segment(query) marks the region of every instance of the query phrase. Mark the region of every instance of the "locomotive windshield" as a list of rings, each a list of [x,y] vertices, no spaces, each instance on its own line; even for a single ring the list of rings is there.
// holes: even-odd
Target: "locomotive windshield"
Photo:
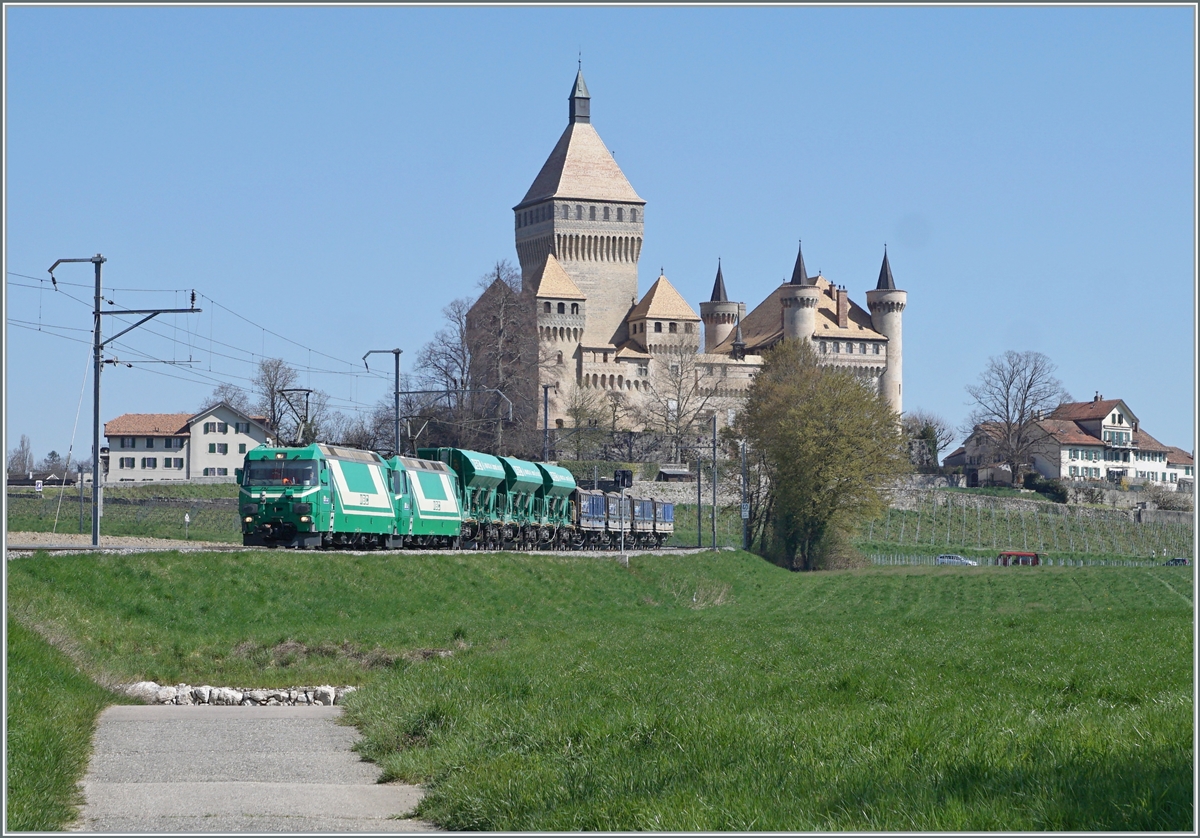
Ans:
[[[317,485],[317,463],[313,461],[262,461],[248,463],[245,471],[244,486],[287,486],[291,485],[308,486]]]

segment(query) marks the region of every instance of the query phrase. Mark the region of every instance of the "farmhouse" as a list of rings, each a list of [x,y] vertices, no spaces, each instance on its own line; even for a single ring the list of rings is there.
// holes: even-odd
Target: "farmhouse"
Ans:
[[[225,402],[219,402],[197,413],[139,414],[124,414],[106,423],[103,431],[108,440],[109,460],[106,480],[112,482],[190,480],[198,478],[214,478],[213,482],[233,482],[235,470],[248,450],[269,440],[271,436],[264,417],[248,415]]]

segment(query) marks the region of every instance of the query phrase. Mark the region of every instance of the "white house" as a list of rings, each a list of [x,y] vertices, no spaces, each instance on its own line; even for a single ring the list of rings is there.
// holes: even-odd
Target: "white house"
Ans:
[[[1105,400],[1098,392],[1092,401],[1062,404],[1049,415],[1033,423],[1034,442],[1030,449],[1030,464],[1043,478],[1083,481],[1158,483],[1171,488],[1190,488],[1193,478],[1191,457],[1184,451],[1165,446],[1141,428],[1137,417],[1121,399]],[[968,486],[983,482],[1012,482],[1006,466],[1000,474],[995,452],[998,430],[992,425],[979,425],[959,449],[947,459],[947,465],[961,464],[968,473]]]
[[[170,481],[212,477],[218,482],[233,481],[236,468],[240,466],[246,451],[271,439],[264,417],[245,414],[225,402],[220,402],[194,414],[181,413],[159,414],[124,414],[104,424],[109,450],[108,482]]]

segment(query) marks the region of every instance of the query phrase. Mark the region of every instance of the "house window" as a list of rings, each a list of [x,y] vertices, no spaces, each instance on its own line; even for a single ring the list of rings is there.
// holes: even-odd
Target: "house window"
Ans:
[[[589,209],[589,220],[596,221],[596,207],[592,205]]]
[[[174,469],[183,469],[183,458],[174,458]]]
[[[127,448],[131,449],[135,448],[135,438],[129,438],[121,437],[120,440],[120,448]]]
[[[242,454],[246,453],[246,444],[244,443],[239,443],[238,453]]]
[[[146,446],[145,444],[146,449],[154,449],[154,438],[150,437],[146,439]]]
[[[131,469],[135,468],[135,458],[131,457],[123,457],[119,459],[119,469]]]
[[[211,468],[203,468],[203,476],[213,476],[215,469]]]
[[[216,427],[216,422],[207,422],[203,424],[203,433],[207,434],[215,431]]]
[[[1078,468],[1075,466],[1071,466],[1069,469],[1069,474],[1073,477],[1077,476]]]
[[[571,314],[575,315],[579,314],[579,306],[576,302],[571,305]]]
[[[246,423],[238,423],[234,426],[237,433],[249,433],[250,425],[247,421]]]
[[[208,453],[216,453],[216,444],[214,443],[210,443],[208,447]]]
[[[216,469],[217,476],[228,476],[228,469],[224,467],[220,467]]]
[[[223,455],[228,454],[228,444],[221,443],[216,445],[216,453]]]
[[[557,305],[557,314],[565,314],[566,309],[565,308],[565,303],[559,302]]]
[[[217,432],[224,434],[228,432],[228,423],[218,422],[216,428]]]
[[[619,222],[624,220],[624,213],[623,208],[617,208],[617,221]]]
[[[673,322],[669,322],[669,333],[673,334],[677,332],[677,323]]]
[[[655,333],[662,333],[662,322],[655,322],[654,329]]]
[[[142,458],[142,462],[141,464],[143,469],[157,469],[157,458],[153,457],[146,457]]]

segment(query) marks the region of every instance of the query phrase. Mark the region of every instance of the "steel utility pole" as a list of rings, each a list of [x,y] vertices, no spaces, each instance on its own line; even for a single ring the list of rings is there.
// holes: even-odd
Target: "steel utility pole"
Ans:
[[[552,385],[547,384],[543,384],[544,406],[543,452],[543,462],[549,462],[549,447],[548,402],[548,392]]]
[[[401,455],[400,445],[400,361],[401,349],[397,348],[389,350],[370,350],[363,356],[364,366],[369,372],[369,366],[366,358],[371,354],[393,354],[395,363],[394,406],[394,449],[396,457]]]
[[[104,346],[160,314],[167,313],[198,313],[203,310],[194,307],[196,293],[192,292],[191,307],[186,309],[154,309],[102,311],[102,266],[106,259],[100,253],[92,257],[58,259],[48,270],[52,283],[57,291],[57,284],[53,272],[62,263],[93,263],[95,276],[93,357],[94,375],[93,421],[93,481],[92,504],[92,546],[99,547],[101,496],[102,489],[101,452],[100,383],[102,364],[102,353]],[[102,340],[101,316],[144,314],[140,320],[106,340]]]
[[[712,550],[717,551],[716,534],[717,498],[717,418],[715,410],[712,416],[712,505],[711,511],[712,531]]]

